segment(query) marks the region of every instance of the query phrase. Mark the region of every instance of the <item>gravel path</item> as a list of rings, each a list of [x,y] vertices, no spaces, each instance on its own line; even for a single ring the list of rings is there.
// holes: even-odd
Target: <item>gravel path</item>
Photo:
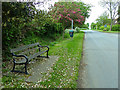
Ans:
[[[34,64],[33,68],[32,65],[30,66],[31,70],[28,72],[32,75],[27,78],[26,79],[27,82],[36,82],[42,78],[42,73],[46,73],[58,59],[58,57],[56,56],[49,56],[49,58],[44,58],[44,61],[43,61],[39,63],[40,62],[34,63]]]

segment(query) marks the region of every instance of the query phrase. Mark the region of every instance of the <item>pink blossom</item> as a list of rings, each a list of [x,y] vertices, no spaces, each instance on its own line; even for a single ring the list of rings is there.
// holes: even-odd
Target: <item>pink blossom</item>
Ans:
[[[71,20],[73,19],[69,18],[70,21],[73,21]]]
[[[73,15],[74,14],[77,12],[73,11]]]
[[[62,14],[58,14],[62,17],[64,16]]]
[[[81,18],[84,18],[82,15]]]
[[[62,11],[66,13],[66,10]]]
[[[68,18],[66,15],[65,18]]]
[[[65,6],[63,5],[59,6],[62,8]]]
[[[77,9],[77,11],[82,11],[79,9]]]
[[[67,16],[70,16],[70,14],[67,14]]]
[[[74,6],[77,6],[75,3]]]
[[[54,4],[54,6],[57,6],[57,4]]]
[[[81,22],[81,20],[79,19],[77,20],[76,18],[76,21]]]
[[[57,13],[60,13],[58,10]]]

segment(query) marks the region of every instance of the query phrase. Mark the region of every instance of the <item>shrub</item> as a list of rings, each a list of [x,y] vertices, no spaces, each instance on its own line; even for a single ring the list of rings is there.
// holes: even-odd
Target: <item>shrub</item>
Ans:
[[[80,28],[78,27],[75,28],[75,29],[78,34],[80,32]]]
[[[112,31],[120,31],[120,25],[117,24],[115,25],[112,26]]]
[[[86,28],[80,28],[80,30],[89,30]]]
[[[88,29],[88,25],[86,24],[84,24],[84,26],[83,24],[81,28],[84,28]]]
[[[44,27],[46,27],[43,29],[47,32],[44,33],[45,36],[52,38],[56,38],[56,34],[61,34],[62,34],[63,30],[62,24],[60,23],[49,23],[47,22]],[[57,36],[58,36],[59,35],[57,35]]]
[[[64,38],[69,38],[70,37],[69,33],[65,33],[64,36]]]
[[[102,26],[101,25],[100,30],[104,30],[104,26]]]
[[[110,25],[107,25],[107,26],[106,30],[109,31],[110,29]]]

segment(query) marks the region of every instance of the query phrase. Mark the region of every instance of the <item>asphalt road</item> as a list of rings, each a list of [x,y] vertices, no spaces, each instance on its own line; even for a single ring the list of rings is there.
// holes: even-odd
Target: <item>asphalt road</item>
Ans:
[[[84,88],[118,88],[118,34],[104,33],[95,31],[87,30],[89,31],[85,31],[84,49],[83,51],[84,55],[83,56],[83,60],[87,65],[85,67],[85,71],[83,80],[84,82]]]

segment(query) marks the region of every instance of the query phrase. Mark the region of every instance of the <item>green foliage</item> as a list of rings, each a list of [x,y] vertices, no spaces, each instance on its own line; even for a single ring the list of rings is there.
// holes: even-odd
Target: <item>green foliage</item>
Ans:
[[[112,26],[112,31],[120,31],[120,25],[118,24]]]
[[[112,31],[120,31],[119,26],[120,28],[120,25],[118,24],[114,25],[112,25]],[[105,29],[103,25],[102,27],[101,25],[100,30],[105,30],[106,28],[106,31],[109,31],[110,29],[110,25],[107,25],[107,29],[106,27]]]
[[[100,30],[104,30],[104,26],[102,26],[101,25]]]
[[[64,38],[69,38],[70,37],[69,33],[65,33],[64,36]]]
[[[9,56],[10,56],[9,49],[10,51],[10,46],[14,46],[14,43],[18,44],[17,43],[22,39],[20,38],[24,38],[24,36],[23,32],[26,32],[26,30],[23,31],[23,29],[26,25],[29,21],[30,22],[33,15],[33,11],[29,9],[30,4],[31,6],[31,8],[35,6],[32,6],[32,3],[26,3],[10,2],[3,2],[2,5],[2,18],[3,16],[2,23],[2,36],[3,40],[2,38],[3,42],[2,40],[3,47],[2,45],[3,51],[3,60],[4,58],[4,57]]]
[[[78,27],[75,28],[75,29],[78,34],[80,32],[80,28]]]
[[[101,26],[107,24],[111,24],[111,20],[107,18],[110,16],[105,12],[100,16],[96,19],[97,24],[96,22],[96,24],[98,28],[99,30]]]
[[[96,23],[93,23],[92,21],[91,25],[91,29],[96,29]]]
[[[80,28],[80,30],[87,30],[89,28]]]
[[[61,22],[66,30],[66,28],[69,28],[71,27],[71,22],[73,19],[75,27],[77,23],[77,26],[79,24],[80,25],[84,24],[85,20],[85,18],[88,18],[89,16],[90,7],[92,6],[88,5],[87,5],[82,2],[56,2],[54,5],[54,7],[52,7],[50,12],[49,12],[51,15],[53,19],[53,21],[57,22]]]
[[[107,26],[106,30],[109,31],[110,29],[110,25],[107,25]]]
[[[62,24],[60,23],[55,24],[57,23],[46,23],[44,27],[45,31],[46,31],[45,34],[47,36],[51,38],[55,38],[57,34],[57,33],[62,34],[63,30]]]
[[[5,60],[9,59],[10,55],[10,49],[16,47],[17,45],[24,44],[28,44],[36,42],[41,38],[45,38],[46,37],[54,39],[57,39],[61,35],[63,31],[63,27],[61,23],[56,23],[52,22],[52,18],[46,12],[39,10],[41,11],[36,10],[36,9],[32,2],[31,4],[29,1],[29,3],[7,2],[3,2],[2,5],[2,17],[3,15],[2,24],[2,33],[3,43],[2,41],[3,47],[3,60]],[[39,39],[33,39],[33,37],[39,37]],[[36,15],[35,13],[36,11]]]
[[[82,28],[87,28],[88,30],[88,26],[89,25],[85,24],[80,27]]]

